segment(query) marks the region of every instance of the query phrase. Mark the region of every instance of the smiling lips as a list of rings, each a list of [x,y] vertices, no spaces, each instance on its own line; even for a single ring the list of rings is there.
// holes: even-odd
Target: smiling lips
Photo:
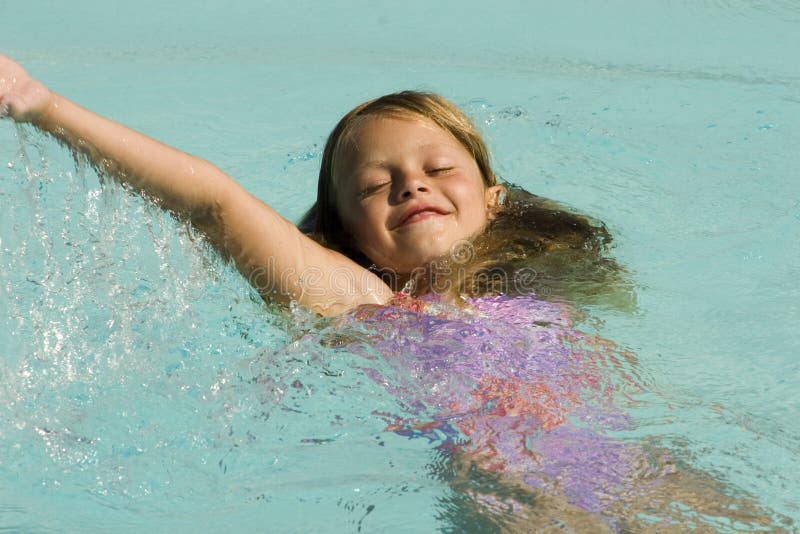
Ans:
[[[439,208],[431,206],[418,206],[408,210],[403,214],[395,228],[399,228],[405,226],[433,217],[441,215],[447,215],[448,212]]]

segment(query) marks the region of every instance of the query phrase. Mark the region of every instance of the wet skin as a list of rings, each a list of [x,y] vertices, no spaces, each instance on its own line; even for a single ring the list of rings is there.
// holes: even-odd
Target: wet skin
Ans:
[[[334,173],[337,206],[345,229],[353,236],[356,246],[380,268],[406,273],[450,252],[453,245],[478,233],[490,218],[502,186],[486,187],[479,169],[472,155],[448,132],[426,119],[376,117],[368,119],[357,128],[353,137],[336,155]]]

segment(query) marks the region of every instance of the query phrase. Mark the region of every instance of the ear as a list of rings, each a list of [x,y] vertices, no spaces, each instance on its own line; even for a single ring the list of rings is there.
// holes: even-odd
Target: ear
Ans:
[[[487,210],[490,218],[493,218],[496,213],[501,209],[505,202],[507,194],[507,188],[503,185],[498,184],[485,189],[485,197]]]

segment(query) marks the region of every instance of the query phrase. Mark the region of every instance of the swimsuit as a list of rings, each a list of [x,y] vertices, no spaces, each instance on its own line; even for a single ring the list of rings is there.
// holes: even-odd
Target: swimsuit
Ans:
[[[614,369],[617,355],[571,327],[567,307],[530,296],[517,297],[489,296],[467,300],[466,310],[445,305],[433,297],[413,298],[400,294],[387,306],[362,307],[352,314],[369,334],[371,348],[379,351],[392,371],[389,379],[385,370],[365,369],[366,374],[397,397],[414,417],[379,414],[387,421],[388,429],[410,437],[425,437],[472,459],[484,469],[510,475],[538,490],[560,494],[571,503],[591,512],[602,512],[618,494],[630,493],[633,479],[656,479],[657,464],[638,446],[608,437],[603,431],[625,428],[629,421],[613,404],[612,376],[620,376],[619,369]]]

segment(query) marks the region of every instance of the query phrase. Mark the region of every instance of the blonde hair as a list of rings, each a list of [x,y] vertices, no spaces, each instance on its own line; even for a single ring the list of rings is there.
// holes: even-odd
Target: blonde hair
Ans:
[[[459,296],[475,296],[488,294],[537,292],[592,301],[603,293],[618,301],[615,306],[626,308],[634,306],[631,286],[624,275],[626,271],[612,259],[604,256],[612,237],[602,223],[567,209],[554,201],[537,196],[507,183],[507,199],[484,230],[472,243],[468,261],[457,260],[459,269],[449,269],[449,275],[430,273],[433,277],[420,277],[415,293],[435,291],[442,283]],[[439,95],[415,91],[404,91],[383,96],[359,105],[344,116],[329,135],[323,152],[318,184],[317,200],[300,221],[299,228],[325,246],[340,251],[364,267],[373,264],[356,246],[341,221],[336,203],[334,171],[337,156],[363,121],[371,117],[388,117],[429,120],[454,136],[473,157],[482,175],[485,187],[495,186],[499,182],[491,167],[488,148],[474,125],[458,107]]]
[[[403,91],[382,96],[359,105],[344,116],[329,135],[323,152],[318,183],[317,200],[302,219],[299,225],[300,229],[328,247],[341,251],[365,267],[372,263],[358,250],[354,248],[350,236],[342,224],[336,204],[334,171],[337,157],[346,143],[351,142],[354,133],[364,120],[371,117],[388,117],[429,120],[454,136],[463,147],[472,155],[482,175],[485,187],[497,185],[497,179],[491,167],[488,149],[477,129],[467,116],[456,106],[441,96],[432,93],[415,91]]]

